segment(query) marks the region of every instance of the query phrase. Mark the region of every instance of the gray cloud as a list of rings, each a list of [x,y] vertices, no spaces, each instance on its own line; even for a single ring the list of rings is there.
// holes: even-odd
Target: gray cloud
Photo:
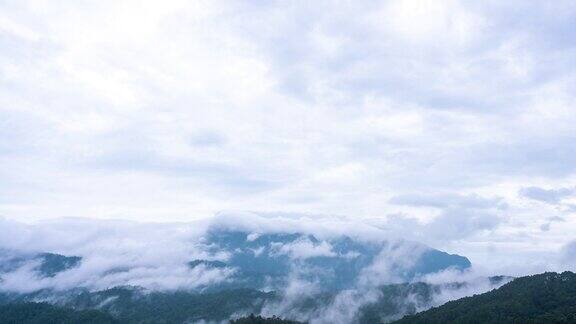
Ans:
[[[576,268],[576,241],[571,241],[563,246],[561,250],[561,260],[564,264],[569,266],[573,272]]]
[[[28,292],[46,288],[63,290],[79,287],[91,289],[104,289],[115,286],[134,285],[151,289],[168,290],[183,288],[190,289],[214,284],[225,280],[233,273],[233,269],[208,269],[204,267],[189,268],[185,262],[199,258],[206,259],[223,257],[218,255],[211,255],[196,244],[202,231],[200,222],[194,228],[187,224],[148,224],[120,221],[102,221],[82,219],[64,219],[33,225],[29,225],[12,221],[0,220],[0,229],[5,234],[0,240],[0,247],[16,253],[26,253],[49,252],[81,256],[82,261],[80,266],[58,274],[54,277],[39,278],[34,271],[35,263],[27,264],[13,272],[2,274],[1,290]]]
[[[430,234],[436,237],[440,237],[465,238],[477,232],[482,231],[495,229],[500,224],[502,220],[497,214],[486,212],[482,212],[459,210],[448,210],[435,219],[431,224],[427,225],[427,229],[426,233]]]
[[[128,0],[113,2],[40,4],[34,1],[1,3],[0,17],[0,215],[25,221],[65,217],[115,218],[156,222],[200,220],[222,210],[283,211],[296,214],[349,215],[355,219],[376,219],[375,223],[386,223],[386,215],[405,215],[384,225],[410,237],[432,238],[441,245],[456,241],[460,248],[492,261],[495,250],[503,260],[522,253],[539,255],[534,247],[552,249],[565,241],[565,232],[576,230],[576,219],[566,216],[561,228],[547,219],[559,213],[552,206],[561,202],[562,212],[572,213],[574,203],[565,191],[574,186],[576,155],[574,145],[576,60],[574,22],[576,9],[570,0],[527,4],[523,1],[358,1],[335,4],[329,1],[305,2],[141,2]],[[526,207],[517,194],[527,198],[549,203]],[[506,243],[514,252],[489,247]],[[70,229],[60,229],[63,238]],[[416,233],[403,230],[412,226]]]
[[[531,187],[526,187],[522,188],[519,192],[521,196],[531,199],[551,204],[557,204],[561,202],[565,198],[572,196],[576,191],[574,188],[567,188],[547,189],[533,186]]]
[[[480,233],[494,230],[506,220],[504,213],[508,207],[506,200],[501,197],[485,197],[475,194],[466,195],[451,193],[436,194],[405,194],[392,197],[390,203],[395,205],[422,208],[427,209],[432,208],[437,209],[438,213],[433,220],[423,223],[411,219],[405,214],[390,215],[385,226],[391,228],[392,231],[406,231],[406,235],[412,235],[421,240],[459,240],[469,238]]]
[[[297,264],[300,260],[340,255],[327,240],[347,236],[359,242],[374,244],[387,243],[373,264],[366,269],[359,284],[366,286],[373,286],[397,281],[401,279],[395,269],[409,268],[428,247],[420,243],[412,242],[403,237],[394,237],[383,230],[367,224],[362,224],[349,219],[335,219],[331,217],[312,217],[304,215],[288,217],[282,215],[249,213],[230,213],[221,214],[210,219],[188,223],[142,223],[116,220],[104,221],[85,219],[63,219],[44,222],[32,225],[0,219],[0,230],[8,235],[0,237],[0,251],[29,254],[41,252],[59,253],[65,255],[82,257],[81,265],[49,278],[38,278],[34,271],[36,263],[1,276],[0,289],[29,291],[43,288],[68,289],[78,286],[93,289],[101,289],[122,285],[136,285],[151,289],[161,289],[196,288],[226,280],[234,272],[234,268],[189,268],[186,263],[192,260],[227,260],[230,256],[224,252],[212,249],[203,243],[208,229],[252,232],[248,239],[256,239],[260,234],[283,233],[297,233],[313,235],[314,239],[305,236],[291,243],[272,245],[267,253],[287,256]],[[295,266],[293,275],[296,281],[301,277],[300,271],[309,271]],[[355,258],[359,256],[342,254],[344,258]],[[314,284],[308,280],[306,284]]]
[[[167,291],[200,289],[229,280],[235,269],[198,266],[191,269],[185,263],[192,259],[225,260],[230,256],[209,250],[202,242],[207,229],[227,229],[251,232],[247,239],[253,240],[266,233],[298,233],[312,234],[321,240],[346,235],[360,241],[390,243],[363,272],[353,287],[334,294],[327,304],[311,310],[302,308],[302,300],[318,298],[321,283],[305,278],[308,270],[298,266],[299,260],[313,257],[334,255],[333,247],[325,241],[315,242],[306,237],[276,248],[275,253],[287,254],[294,262],[288,284],[281,299],[267,303],[262,311],[264,315],[280,315],[314,323],[349,323],[356,320],[357,312],[364,306],[375,302],[383,295],[378,286],[400,281],[394,271],[399,267],[409,267],[419,253],[428,250],[424,245],[404,240],[398,240],[387,231],[349,218],[339,218],[326,216],[273,213],[223,212],[211,219],[186,223],[143,223],[115,220],[64,219],[41,222],[33,225],[0,219],[0,231],[9,235],[0,236],[0,247],[28,253],[46,251],[83,256],[81,265],[51,277],[39,278],[33,269],[37,264],[29,263],[15,271],[2,275],[0,291],[28,292],[48,288],[58,291],[78,287],[96,290],[122,285],[135,285],[151,290]],[[453,269],[413,279],[437,285],[428,301],[398,300],[399,306],[415,304],[419,310],[440,305],[450,300],[490,290],[498,286],[487,279],[487,273],[481,266],[462,272]],[[478,213],[465,215],[445,213],[430,228],[426,235],[466,236],[479,229],[490,229],[492,225],[485,209],[469,209]],[[408,230],[419,230],[411,225],[395,235],[405,237]],[[565,261],[571,259],[569,245],[564,252]],[[400,312],[390,319],[404,315],[400,306]],[[455,281],[466,285],[449,285]]]
[[[453,208],[461,208],[488,209],[493,208],[502,209],[506,208],[506,204],[501,197],[485,198],[475,194],[467,195],[449,193],[447,194],[409,194],[396,196],[390,199],[391,204],[404,205],[418,207]]]
[[[293,4],[213,3],[193,6],[179,3],[148,4],[128,15],[122,10],[133,3],[113,5],[66,4],[45,9],[41,19],[35,15],[36,6],[30,3],[4,4],[0,42],[3,91],[0,95],[3,116],[9,116],[1,131],[1,152],[19,152],[17,157],[1,160],[3,182],[8,184],[12,174],[21,174],[28,193],[13,187],[10,197],[31,196],[37,204],[5,204],[2,213],[51,211],[52,216],[95,215],[96,204],[75,197],[85,182],[93,183],[95,201],[117,200],[99,189],[131,172],[133,186],[124,186],[127,195],[153,201],[152,194],[140,189],[152,183],[173,206],[190,204],[189,211],[206,216],[220,209],[250,209],[374,215],[374,210],[387,208],[380,189],[397,196],[409,190],[468,190],[526,177],[558,178],[573,175],[573,80],[574,50],[571,40],[574,9],[568,2],[557,2],[553,5],[487,2],[482,4],[448,1],[418,4],[433,14],[422,15],[412,1],[380,2]],[[126,215],[142,207],[142,213],[158,209],[138,206],[139,199],[115,202]],[[69,202],[69,209],[49,205],[53,194]],[[337,203],[342,196],[350,197],[346,205]],[[170,217],[159,210],[154,217]],[[228,206],[214,207],[226,199]],[[174,218],[182,219],[183,207]],[[246,200],[245,195],[262,195]]]

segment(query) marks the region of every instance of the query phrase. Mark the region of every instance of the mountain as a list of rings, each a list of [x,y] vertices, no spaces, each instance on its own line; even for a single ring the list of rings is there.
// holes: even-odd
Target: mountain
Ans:
[[[230,324],[301,324],[301,322],[298,322],[289,320],[285,320],[277,317],[265,318],[261,316],[257,316],[253,314],[251,314],[251,315],[234,320],[230,320]]]
[[[70,324],[82,323],[89,324],[115,324],[119,322],[110,315],[97,310],[83,310],[79,311],[71,309],[54,306],[47,303],[13,303],[15,304],[0,305],[0,323],[11,324],[36,324],[47,323]]]
[[[394,284],[416,279],[423,275],[447,269],[465,270],[471,265],[467,258],[433,249],[421,244],[407,241],[372,241],[344,236],[322,238],[302,233],[260,233],[212,228],[199,240],[191,242],[204,258],[181,260],[179,274],[193,278],[203,274],[216,274],[220,280],[199,284],[185,289],[159,290],[147,287],[118,285],[118,280],[111,286],[109,277],[120,278],[124,276],[145,276],[148,270],[140,268],[131,273],[130,265],[115,271],[88,272],[91,284],[100,280],[106,284],[87,286],[65,286],[54,284],[84,273],[82,257],[48,253],[20,253],[16,251],[0,250],[0,305],[46,302],[56,306],[79,311],[96,310],[109,314],[122,323],[178,323],[204,321],[223,321],[253,314],[270,316],[277,315],[290,320],[308,321],[324,316],[349,293],[358,300],[356,308],[350,311],[355,322],[364,323],[383,320],[393,320],[427,306],[440,290],[452,288],[426,284]],[[4,289],[11,283],[21,283],[20,278],[38,281],[39,285],[24,285],[38,288],[24,292]],[[364,300],[363,294],[368,291],[376,297]],[[164,266],[159,258],[158,268]],[[253,320],[269,320],[257,317]]]
[[[47,303],[36,303],[31,302],[27,303],[18,303],[6,305],[0,305],[0,323],[11,324],[42,324],[46,323],[71,324],[75,324],[79,323],[86,324],[118,324],[124,322],[115,319],[110,315],[97,310],[85,310],[79,311],[68,308],[64,308],[51,305]],[[275,317],[266,318],[252,314],[248,316],[229,321],[230,324],[302,324],[299,322],[287,320]],[[171,319],[161,319],[153,323],[171,323]],[[145,322],[150,323],[150,321]]]
[[[99,291],[89,291],[85,289],[76,289],[64,291],[44,290],[26,294],[14,294],[0,293],[0,304],[7,304],[48,301],[61,307],[79,310],[95,309],[110,314],[123,323],[159,323],[163,322],[178,323],[202,321],[222,321],[252,314],[279,315],[286,319],[306,322],[332,310],[340,298],[350,291],[341,292],[335,291],[303,294],[294,299],[288,298],[282,291],[267,292],[251,289],[230,289],[207,292],[181,291],[150,291],[137,287],[118,287]],[[409,283],[382,285],[369,292],[378,296],[376,299],[363,302],[359,308],[355,310],[348,302],[343,305],[351,315],[350,322],[363,324],[394,321],[406,314],[414,314],[417,310],[429,308],[435,301],[435,297],[444,292],[453,293],[473,285],[466,282],[444,284]],[[361,300],[367,291],[356,291],[350,298]],[[507,278],[494,278],[486,281],[496,285]]]
[[[16,251],[4,249],[0,249],[0,274],[14,271],[28,264],[34,264],[34,272],[41,277],[53,277],[57,274],[73,268],[79,266],[81,262],[81,257],[75,256],[67,256],[51,253],[23,253]]]
[[[401,324],[434,323],[576,323],[576,274],[569,272],[557,273],[549,272],[536,275],[518,278],[504,285],[498,289],[482,294],[464,298],[449,302],[443,305],[418,314],[405,317],[395,323]]]
[[[199,270],[221,269],[230,270],[231,277],[221,283],[199,286],[198,290],[249,289],[284,290],[294,278],[314,284],[327,291],[336,291],[355,287],[361,278],[368,276],[379,277],[378,271],[385,271],[390,282],[408,282],[420,276],[448,269],[464,270],[471,266],[470,261],[465,257],[436,250],[415,242],[401,241],[388,242],[384,240],[377,242],[342,236],[325,239],[320,239],[312,235],[300,233],[270,233],[264,234],[213,228],[197,243],[209,255],[214,256],[209,259],[181,260],[190,269],[203,268]],[[82,258],[78,256],[68,256],[51,253],[23,253],[16,251],[0,249],[0,282],[3,275],[17,270],[28,265],[38,278],[52,277],[82,265]],[[118,271],[108,270],[101,277],[114,274]],[[130,268],[120,268],[125,272]]]
[[[235,315],[246,315],[252,313],[260,313],[265,303],[279,301],[279,297],[276,293],[247,289],[234,289],[202,293],[187,291],[173,291],[165,292],[149,291],[136,287],[117,287],[109,289],[91,292],[85,289],[79,289],[64,291],[41,291],[25,294],[0,294],[0,304],[7,304],[48,301],[61,307],[82,310],[96,309],[111,314],[122,323],[175,323],[194,322],[203,320],[216,321],[227,320]]]
[[[215,229],[207,233],[203,241],[208,251],[227,255],[229,259],[220,261],[200,260],[193,260],[189,262],[190,267],[201,265],[211,268],[229,267],[237,270],[233,279],[233,286],[258,289],[265,287],[273,289],[281,289],[287,286],[289,280],[295,275],[300,279],[310,282],[315,282],[325,290],[338,290],[351,288],[357,283],[363,272],[370,271],[373,264],[384,258],[390,265],[387,272],[398,281],[409,281],[418,276],[436,272],[450,268],[461,270],[468,269],[472,265],[467,258],[432,249],[421,244],[410,242],[366,242],[345,236],[321,240],[312,235],[297,233],[283,233],[263,234]],[[402,260],[394,260],[392,256],[402,251]]]

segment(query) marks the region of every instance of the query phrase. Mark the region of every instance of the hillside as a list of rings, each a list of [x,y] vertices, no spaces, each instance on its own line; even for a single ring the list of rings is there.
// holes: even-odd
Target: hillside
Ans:
[[[229,324],[303,324],[300,322],[293,321],[289,320],[285,320],[277,317],[266,318],[261,316],[257,316],[253,314],[249,314],[251,315],[234,320],[230,320]]]
[[[55,306],[45,303],[13,303],[15,304],[0,305],[0,323],[9,324],[47,324],[51,323],[66,324],[84,323],[89,324],[107,324],[120,323],[110,315],[97,310],[83,310],[79,311]]]
[[[259,313],[264,303],[277,300],[276,294],[247,289],[222,290],[217,292],[201,293],[180,291],[168,292],[155,292],[145,291],[136,287],[117,287],[97,292],[89,292],[85,290],[77,290],[61,292],[43,291],[29,294],[13,295],[0,293],[0,304],[10,304],[50,300],[62,307],[74,309],[96,309],[111,314],[122,323],[140,323],[144,322],[155,323],[167,322],[172,323],[183,323],[189,321],[199,321],[203,320],[220,321],[227,320],[235,314],[242,314]]]
[[[256,233],[218,228],[211,228],[205,235],[192,244],[203,258],[181,258],[178,265],[186,268],[190,277],[204,275],[208,277],[212,274],[217,280],[195,285],[197,291],[233,289],[284,290],[294,278],[311,283],[317,283],[325,291],[335,291],[354,288],[363,274],[370,273],[377,275],[382,263],[386,264],[385,268],[386,275],[398,281],[408,282],[416,277],[448,269],[465,270],[472,265],[466,257],[437,250],[416,242],[400,241],[388,241],[370,242],[346,236],[319,238],[309,234],[293,232],[277,233]],[[91,261],[79,256],[68,256],[50,253],[26,253],[0,248],[0,281],[9,279],[13,273],[24,273],[40,287],[50,288],[68,276],[78,272],[83,272],[85,263]],[[131,277],[131,271],[138,272],[145,269],[135,269],[128,265],[105,268],[101,272],[93,273],[86,281],[97,283],[110,281],[123,282],[117,278]],[[167,266],[160,261],[147,268]],[[130,281],[115,286],[131,286]],[[43,280],[58,275],[54,280]],[[0,293],[4,285],[0,283]],[[6,286],[10,286],[10,282],[6,282]],[[112,288],[106,284],[105,288]]]
[[[35,253],[31,254],[18,252],[0,248],[0,280],[3,274],[12,272],[28,264],[34,264],[33,271],[39,278],[53,277],[57,274],[74,268],[80,266],[82,258],[77,256],[67,256],[51,253]]]
[[[211,254],[222,253],[230,255],[227,261],[192,260],[187,264],[192,268],[202,265],[207,268],[230,268],[237,269],[230,282],[224,288],[244,288],[259,289],[263,288],[284,289],[294,274],[304,281],[320,283],[324,290],[331,291],[353,288],[362,273],[383,259],[391,263],[389,270],[390,275],[407,282],[419,275],[433,273],[450,268],[462,270],[469,268],[471,264],[467,258],[437,250],[415,242],[366,242],[345,236],[336,237],[331,239],[320,239],[314,236],[301,233],[272,233],[264,234],[213,228],[204,237],[202,244]],[[394,255],[405,251],[402,262],[394,259]]]
[[[270,317],[274,315],[280,316],[285,320],[311,321],[324,312],[333,311],[341,298],[352,292],[323,292],[304,294],[292,299],[281,291],[267,292],[251,289],[229,289],[202,292],[186,291],[150,291],[137,287],[117,287],[100,291],[89,291],[85,289],[77,289],[66,291],[56,291],[44,290],[26,294],[0,293],[0,304],[35,302],[49,300],[59,306],[78,310],[93,309],[108,313],[123,323],[140,323],[144,322],[157,323],[164,321],[172,323],[183,323],[189,321],[222,321],[252,313]],[[465,291],[476,284],[467,282],[443,284],[418,283],[389,284],[376,287],[369,292],[378,296],[373,300],[366,300],[357,305],[357,310],[347,303],[343,305],[350,316],[348,322],[367,324],[393,321],[407,314],[413,314],[419,309],[427,308],[434,303],[434,298],[444,292],[456,294],[460,291]],[[488,278],[484,281],[492,286],[498,286],[508,279],[503,278]],[[355,291],[352,296],[355,300],[361,298],[367,291]]]
[[[125,266],[110,266],[94,271],[90,268],[91,256],[70,256],[48,253],[24,253],[12,250],[0,250],[0,305],[31,302],[49,302],[56,306],[78,310],[96,309],[109,314],[122,323],[163,322],[177,323],[204,321],[224,321],[253,313],[268,317],[276,315],[288,320],[310,321],[329,316],[347,297],[356,300],[354,308],[345,310],[350,315],[342,322],[353,321],[364,323],[394,320],[428,306],[442,289],[454,290],[461,286],[437,286],[407,283],[419,276],[447,269],[464,270],[470,267],[470,261],[465,257],[440,251],[415,242],[401,241],[367,241],[346,236],[322,237],[305,233],[287,232],[261,233],[231,230],[215,227],[190,244],[200,252],[190,257],[182,256],[174,266],[179,267],[177,280],[185,280],[194,283],[189,287],[163,289],[123,283],[130,279],[143,284],[151,270],[167,266],[161,258],[145,266],[134,267],[128,259]],[[89,274],[86,281],[89,286],[67,284],[68,279]],[[405,283],[380,282],[376,280],[384,275],[391,280]],[[195,284],[193,278],[218,278]],[[154,283],[164,280],[160,277],[154,277]],[[369,291],[371,298],[363,297]],[[292,287],[298,287],[297,295]]]
[[[548,273],[518,278],[499,288],[483,294],[472,296],[449,302],[443,305],[415,315],[407,316],[395,323],[401,324],[424,323],[576,323],[576,274],[571,272],[555,273]]]

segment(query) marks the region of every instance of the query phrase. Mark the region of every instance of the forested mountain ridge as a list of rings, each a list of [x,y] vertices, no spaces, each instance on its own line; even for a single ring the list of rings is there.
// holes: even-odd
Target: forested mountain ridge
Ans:
[[[248,316],[244,317],[233,320],[230,320],[229,324],[304,324],[296,321],[287,320],[274,316],[268,318],[254,315],[253,313]]]
[[[47,302],[54,306],[73,311],[98,310],[123,323],[182,323],[204,321],[219,322],[242,317],[252,313],[258,316],[280,316],[285,320],[312,321],[325,318],[342,303],[348,308],[347,298],[355,299],[355,305],[347,311],[350,315],[339,322],[373,323],[382,320],[391,321],[429,306],[441,290],[457,290],[465,285],[436,285],[411,282],[422,276],[445,270],[464,271],[472,265],[466,257],[440,251],[416,242],[397,240],[374,239],[370,240],[342,235],[331,236],[313,235],[306,232],[276,232],[264,233],[230,229],[216,226],[194,240],[190,246],[197,252],[182,255],[170,266],[179,267],[173,280],[195,283],[191,286],[162,289],[141,285],[151,272],[154,283],[162,281],[166,266],[160,258],[149,264],[125,262],[127,266],[94,267],[93,255],[70,256],[47,253],[20,252],[13,250],[0,250],[0,305],[34,303]],[[484,278],[488,288],[494,284]],[[201,281],[204,277],[219,279]],[[77,279],[87,277],[85,281]]]
[[[252,313],[282,316],[284,320],[297,320],[304,322],[311,320],[313,314],[324,311],[337,303],[340,296],[339,292],[324,292],[301,296],[292,300],[286,298],[282,291],[274,292],[267,292],[251,289],[231,289],[203,292],[181,291],[170,291],[162,292],[148,291],[138,287],[118,287],[99,291],[89,291],[85,289],[78,289],[70,291],[40,291],[27,294],[10,294],[0,293],[0,304],[18,304],[48,300],[60,307],[76,310],[86,310],[95,309],[110,314],[117,320],[123,323],[181,323],[203,321],[223,321]],[[406,314],[415,313],[418,309],[427,308],[441,292],[451,291],[455,292],[471,284],[467,282],[436,285],[420,282],[416,283],[388,284],[376,287],[370,292],[380,296],[374,300],[364,302],[360,308],[355,310],[350,309],[351,317],[350,322],[364,324],[377,323],[383,320],[387,322],[397,319]],[[509,278],[489,278],[484,281],[498,284]],[[354,298],[361,298],[365,292],[359,291]],[[261,321],[257,315],[254,320]]]
[[[230,322],[236,324],[293,324],[305,322],[291,320],[286,317],[267,317],[259,315],[251,315],[238,318],[235,311],[253,309],[258,313],[265,302],[279,301],[277,294],[246,290],[234,290],[203,294],[177,293],[155,293],[142,295],[138,289],[126,287],[112,289],[96,293],[80,293],[73,302],[61,306],[16,300],[0,306],[0,323],[90,323],[97,324],[120,323],[184,323],[202,321]],[[576,274],[571,272],[555,273],[549,272],[541,274],[518,278],[486,293],[458,299],[420,313],[407,316],[395,322],[399,324],[426,323],[467,323],[576,323]],[[401,311],[412,313],[432,301],[432,296],[442,289],[449,288],[423,283],[385,285],[379,289],[382,295],[379,300],[360,309],[359,314],[350,322],[357,323],[369,323],[388,322]],[[334,295],[320,295],[314,300],[302,301],[304,309],[334,302]],[[509,279],[504,277],[492,277],[489,281]],[[453,283],[452,286],[463,286],[467,283]],[[106,306],[105,300],[115,300]],[[91,303],[99,303],[98,307]]]
[[[79,266],[81,262],[82,258],[77,256],[68,256],[52,253],[23,253],[16,251],[0,248],[0,280],[3,273],[9,273],[18,269],[27,264],[33,264],[34,266],[33,271],[40,277],[53,277],[57,274]]]
[[[224,321],[231,318],[239,311],[259,313],[264,305],[281,301],[280,294],[241,289],[199,294],[182,292],[166,293],[142,293],[136,288],[125,287],[96,292],[81,292],[60,306],[29,302],[46,295],[31,295],[27,298],[5,299],[0,307],[0,323],[182,323],[201,320]],[[414,315],[409,315],[393,323],[576,323],[576,274],[569,272],[557,273],[546,273],[518,278],[490,292],[459,299]],[[417,311],[431,302],[434,294],[449,288],[422,283],[386,285],[379,288],[381,295],[379,299],[361,308],[352,322],[365,323],[389,322],[396,316]],[[334,302],[335,294],[323,294],[301,301],[296,310],[319,309]],[[254,316],[240,318],[233,323],[298,323],[287,319],[282,315],[284,319]],[[453,283],[452,287],[457,288],[466,283]],[[496,277],[489,280],[503,280],[507,278]]]
[[[48,300],[52,303],[64,308],[79,310],[86,310],[95,309],[112,315],[116,319],[123,323],[179,323],[203,321],[222,321],[230,319],[236,313],[242,314],[259,313],[262,309],[264,303],[279,300],[275,293],[248,289],[234,289],[203,293],[182,291],[162,292],[145,291],[137,287],[116,287],[100,291],[92,292],[85,290],[64,291],[66,292],[44,291],[22,295],[6,294],[0,293],[0,304],[21,304]]]
[[[220,281],[197,286],[198,291],[245,288],[261,290],[265,289],[282,290],[288,285],[292,277],[296,276],[305,281],[319,283],[325,291],[334,291],[353,288],[363,272],[370,271],[382,260],[391,263],[386,269],[388,275],[395,278],[400,282],[409,282],[416,277],[448,269],[466,270],[472,265],[466,257],[434,249],[419,243],[399,240],[391,241],[367,241],[347,236],[339,236],[328,238],[319,238],[310,234],[295,232],[263,233],[255,233],[215,227],[210,229],[199,241],[193,243],[202,253],[203,258],[180,259],[182,265],[198,272],[217,269],[225,271],[229,277]],[[64,279],[68,271],[82,269],[87,260],[81,256],[70,256],[52,253],[30,253],[0,248],[0,281],[7,275],[31,267],[31,279],[39,279],[59,276]],[[105,281],[111,278],[120,276],[133,270],[128,264],[94,274],[95,278],[89,278],[91,282]],[[397,254],[403,255],[398,261],[394,259]],[[164,266],[160,263],[152,266]]]
[[[0,323],[7,324],[76,324],[80,323],[85,324],[119,324],[120,322],[110,315],[104,312],[96,310],[77,310],[55,306],[47,303],[39,303],[30,302],[26,303],[16,303],[4,305],[0,305]]]
[[[567,271],[562,273],[551,272],[518,278],[504,285],[498,289],[482,294],[451,301],[445,304],[414,315],[407,316],[395,323],[401,324],[432,323],[552,323],[576,323],[576,273]]]
[[[223,286],[227,288],[246,288],[259,289],[264,288],[283,289],[287,286],[291,276],[296,274],[306,281],[318,282],[324,290],[334,291],[351,288],[357,283],[359,276],[382,258],[388,259],[392,263],[389,269],[391,275],[402,281],[407,282],[418,276],[449,269],[465,270],[472,265],[466,257],[437,250],[416,242],[400,241],[367,242],[346,236],[341,236],[328,239],[322,239],[310,234],[298,233],[253,233],[223,228],[212,228],[205,236],[202,243],[210,253],[226,253],[230,257],[225,261],[191,260],[188,264],[193,268],[199,265],[203,265],[209,268],[230,268],[237,269],[230,284]],[[409,251],[402,262],[394,261],[392,255],[403,250]]]

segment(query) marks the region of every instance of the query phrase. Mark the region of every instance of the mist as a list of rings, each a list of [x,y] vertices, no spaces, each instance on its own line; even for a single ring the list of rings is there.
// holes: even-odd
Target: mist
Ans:
[[[193,267],[188,266],[191,260],[200,260],[226,262],[232,257],[232,252],[216,248],[207,239],[212,231],[240,231],[248,233],[245,241],[252,242],[266,235],[298,233],[302,237],[287,243],[275,243],[252,251],[256,258],[262,253],[268,253],[273,257],[287,257],[291,262],[286,281],[280,286],[270,283],[259,288],[265,291],[278,291],[280,299],[265,302],[261,314],[268,316],[274,315],[312,323],[356,323],[363,311],[386,296],[381,288],[390,285],[407,285],[402,296],[391,302],[396,312],[380,320],[391,321],[411,312],[424,310],[458,298],[488,291],[510,281],[512,276],[496,282],[490,280],[491,270],[473,266],[465,270],[447,269],[436,273],[418,274],[407,281],[401,269],[410,269],[421,255],[431,248],[425,245],[392,236],[387,230],[368,224],[352,223],[345,218],[300,215],[241,213],[218,213],[212,218],[186,223],[144,223],[110,220],[64,219],[28,224],[5,220],[0,221],[1,232],[10,234],[0,238],[3,264],[17,258],[22,259],[17,266],[1,273],[0,292],[25,294],[43,290],[53,291],[55,296],[66,291],[80,288],[96,292],[115,287],[133,286],[142,288],[144,293],[186,291],[201,293],[220,285],[233,284],[240,269],[235,267],[212,267],[206,262]],[[360,254],[355,252],[339,253],[331,240],[346,236],[367,244],[385,245],[346,289],[326,291],[322,281],[322,268],[308,265],[305,261],[323,258],[355,259]],[[47,277],[38,274],[39,261],[33,255],[43,252],[55,253],[67,256],[78,256],[82,258],[79,265]],[[425,283],[430,285],[429,297],[422,298],[411,285]],[[559,262],[565,260],[570,251],[568,247],[558,253]],[[306,301],[315,301],[312,305],[306,306]]]

